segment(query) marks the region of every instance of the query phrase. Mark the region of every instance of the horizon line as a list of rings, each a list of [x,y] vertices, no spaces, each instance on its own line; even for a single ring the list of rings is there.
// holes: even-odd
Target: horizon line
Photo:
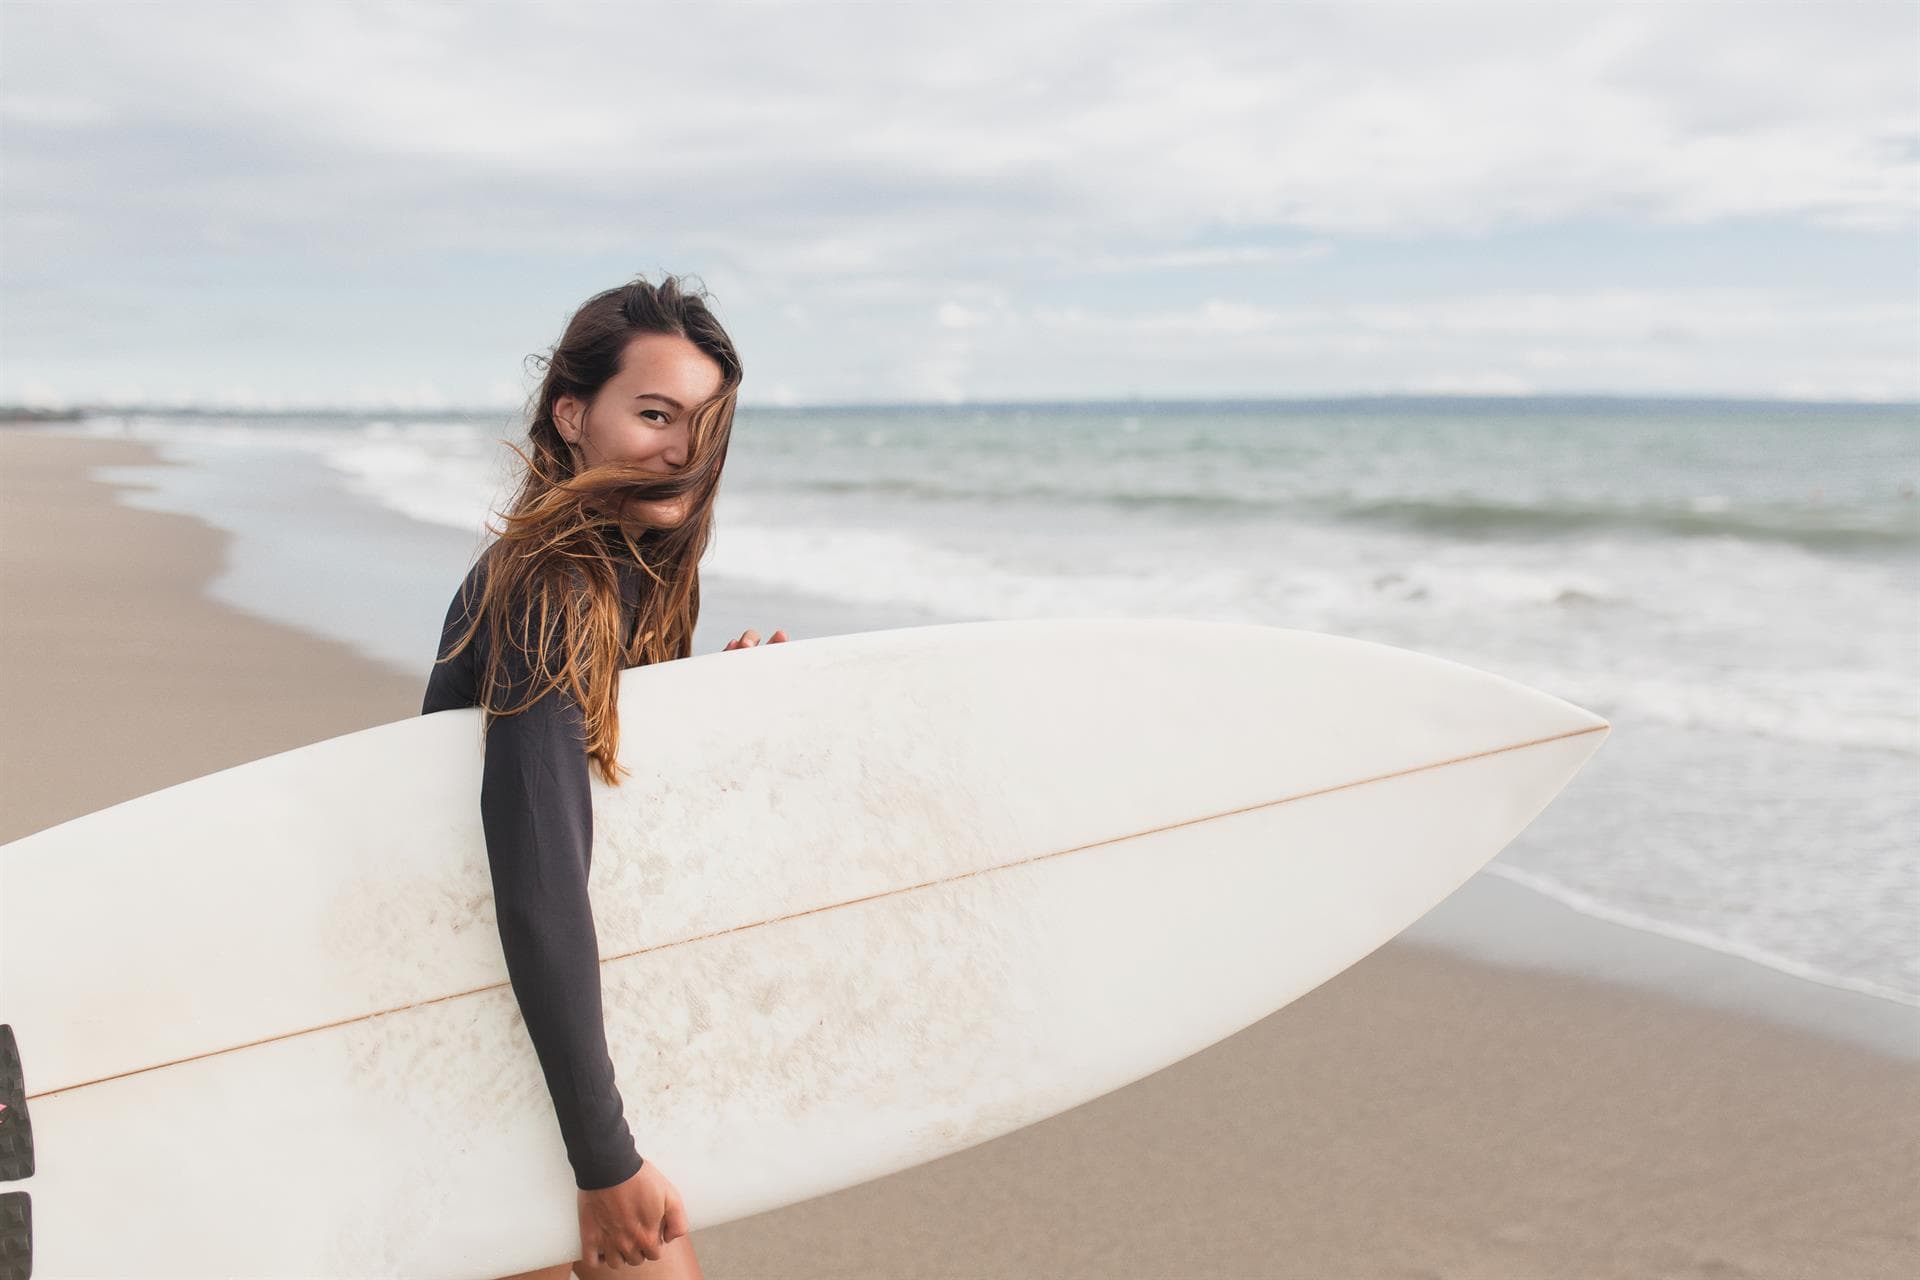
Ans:
[[[1920,399],[1828,398],[1711,393],[1601,392],[1398,391],[1295,395],[1178,396],[1095,399],[975,399],[946,400],[802,401],[741,400],[739,410],[803,412],[828,411],[1009,409],[1120,409],[1154,407],[1246,407],[1394,401],[1490,402],[1512,404],[1548,401],[1608,401],[1642,403],[1920,408]],[[308,414],[491,415],[523,413],[525,407],[500,404],[425,406],[392,404],[317,403],[271,407],[155,402],[115,403],[80,401],[57,405],[0,403],[0,420],[72,420],[76,417],[131,413],[278,416]]]

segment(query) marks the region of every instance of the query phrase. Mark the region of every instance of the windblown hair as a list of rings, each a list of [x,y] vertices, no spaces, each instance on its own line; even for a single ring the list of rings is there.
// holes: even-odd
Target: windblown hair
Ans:
[[[529,357],[546,368],[542,384],[528,403],[528,451],[508,443],[523,463],[515,495],[502,514],[505,526],[482,553],[484,586],[466,631],[440,660],[452,657],[486,628],[485,657],[478,696],[487,728],[499,716],[518,714],[552,689],[566,688],[582,710],[587,751],[604,783],[615,786],[628,771],[618,764],[618,675],[622,668],[689,657],[699,610],[699,564],[709,541],[714,500],[728,448],[742,369],[731,340],[707,307],[704,289],[689,292],[670,274],[656,287],[643,276],[592,297],[576,311],[549,357]],[[709,400],[691,409],[688,460],[670,476],[648,471],[637,463],[609,461],[584,470],[555,424],[554,408],[561,396],[572,396],[589,406],[618,371],[630,340],[651,333],[683,336],[715,361],[722,373],[721,386]],[[672,527],[653,525],[622,512],[628,500],[657,501],[693,495],[685,519]],[[625,635],[616,557],[624,554],[642,567],[642,595],[636,623]],[[530,679],[515,680],[502,639],[512,642]]]

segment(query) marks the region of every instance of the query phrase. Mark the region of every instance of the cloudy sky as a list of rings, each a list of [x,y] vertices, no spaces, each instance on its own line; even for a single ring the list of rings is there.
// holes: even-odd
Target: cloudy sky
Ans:
[[[867,4],[221,3],[2,0],[0,38],[0,402],[252,406],[511,407],[532,385],[523,358],[548,348],[579,301],[637,274],[696,276],[742,352],[747,404],[1290,396],[1428,392],[1712,395],[1920,400],[1920,4],[1843,0],[1814,3]]]

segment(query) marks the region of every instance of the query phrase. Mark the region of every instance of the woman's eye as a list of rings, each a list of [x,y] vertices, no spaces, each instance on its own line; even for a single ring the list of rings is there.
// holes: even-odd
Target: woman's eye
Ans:
[[[670,416],[665,411],[655,410],[644,410],[641,415],[644,417],[648,414],[659,414],[662,420],[670,420]]]

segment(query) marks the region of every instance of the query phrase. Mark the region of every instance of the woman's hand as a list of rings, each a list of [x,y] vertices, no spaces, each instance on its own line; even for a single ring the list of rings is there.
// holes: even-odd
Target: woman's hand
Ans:
[[[729,651],[739,648],[752,647],[761,643],[761,637],[757,631],[748,629],[737,639],[728,643],[723,651]],[[786,632],[782,629],[774,632],[767,642],[772,643],[786,642],[789,638]]]
[[[581,1260],[596,1266],[635,1266],[660,1259],[662,1247],[689,1233],[683,1200],[675,1187],[651,1161],[644,1161],[640,1170],[627,1181],[608,1188],[578,1191],[578,1208],[581,1239]]]

